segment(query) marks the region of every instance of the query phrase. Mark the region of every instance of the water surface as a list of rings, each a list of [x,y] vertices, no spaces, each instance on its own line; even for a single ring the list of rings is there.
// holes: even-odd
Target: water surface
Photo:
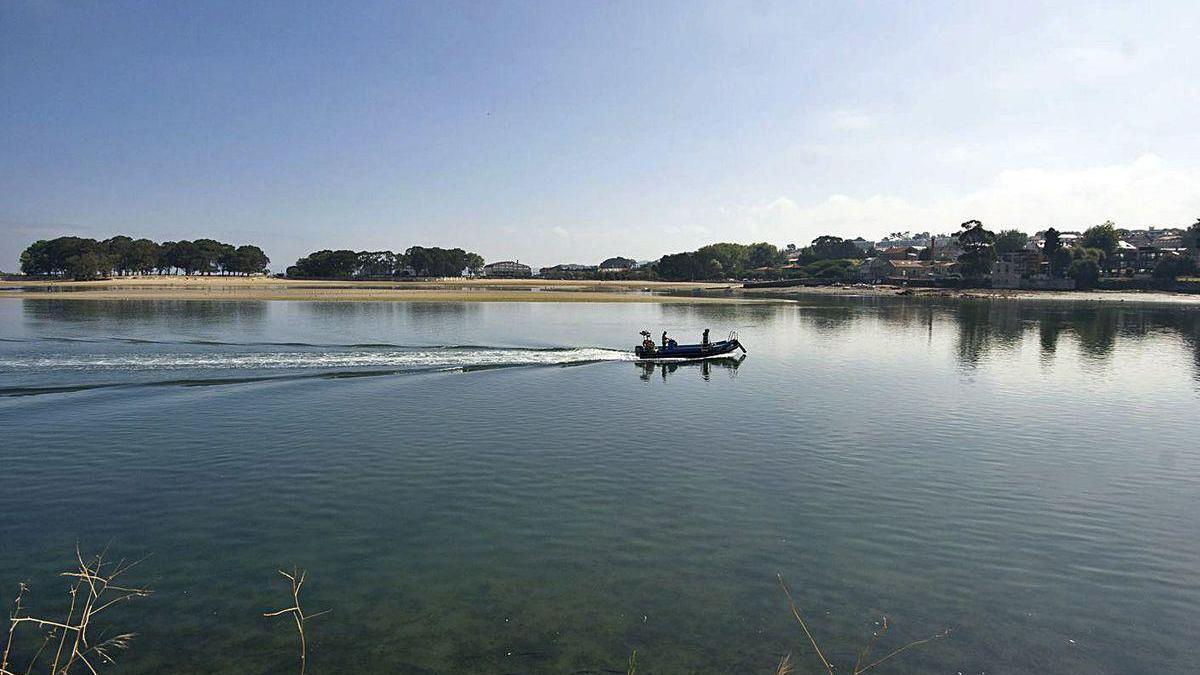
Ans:
[[[892,646],[952,627],[954,633],[879,672],[1191,673],[1200,593],[1200,525],[1195,517],[1200,476],[1200,313],[1193,309],[1026,303],[820,298],[795,304],[311,303],[298,302],[0,301],[0,585],[32,581],[34,605],[55,602],[75,544],[147,559],[136,571],[157,593],[111,615],[139,635],[119,672],[293,672],[296,646],[286,624],[259,616],[287,603],[274,569],[297,564],[310,570],[305,598],[311,610],[333,609],[310,625],[312,672],[495,673],[620,672],[635,648],[640,672],[765,673],[789,650],[806,666],[813,664],[775,580],[782,573],[831,656],[846,669],[882,614],[895,625]],[[627,357],[640,329],[696,336],[738,329],[750,356],[707,366],[642,367]]]

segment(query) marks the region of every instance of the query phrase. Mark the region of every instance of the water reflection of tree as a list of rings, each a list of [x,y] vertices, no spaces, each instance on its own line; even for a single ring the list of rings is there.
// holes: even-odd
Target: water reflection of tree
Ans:
[[[959,305],[956,317],[958,333],[957,355],[960,364],[966,367],[974,368],[989,351],[997,347],[1006,348],[1014,348],[1020,343],[1024,332],[1020,306],[1016,303],[983,301],[962,301]]]
[[[998,300],[961,300],[890,298],[844,300],[846,299],[819,299],[803,310],[800,320],[814,330],[826,334],[850,333],[857,324],[874,321],[901,330],[910,330],[917,326],[954,325],[957,332],[956,356],[961,367],[974,368],[995,351],[1018,348],[1035,329],[1043,362],[1053,361],[1063,334],[1074,340],[1083,358],[1093,362],[1104,362],[1112,357],[1119,339],[1137,341],[1166,333],[1177,335],[1181,345],[1193,354],[1195,377],[1200,381],[1200,310],[1191,307],[1104,304],[1100,303],[1057,303]]]
[[[90,323],[108,321],[116,323],[141,323],[169,320],[173,323],[188,325],[214,325],[245,322],[261,322],[268,313],[268,301],[175,300],[151,299],[97,300],[23,300],[22,309],[25,320],[35,324],[44,321]]]

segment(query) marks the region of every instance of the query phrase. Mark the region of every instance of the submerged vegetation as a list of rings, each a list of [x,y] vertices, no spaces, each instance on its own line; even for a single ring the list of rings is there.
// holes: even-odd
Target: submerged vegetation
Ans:
[[[25,602],[28,586],[20,584],[9,619],[6,639],[0,657],[0,675],[70,675],[74,673],[98,674],[99,668],[116,664],[115,652],[128,649],[137,634],[130,632],[117,632],[99,620],[105,611],[136,598],[149,596],[150,590],[118,584],[116,580],[140,562],[108,561],[104,552],[86,560],[77,548],[75,568],[60,575],[73,580],[68,589],[70,604],[63,619],[49,619],[29,614]],[[296,630],[299,646],[299,675],[306,675],[309,666],[307,625],[309,621],[333,610],[308,613],[303,609],[300,594],[307,577],[307,572],[295,566],[291,571],[277,570],[290,585],[288,607],[262,613],[265,618],[290,617]],[[891,627],[885,615],[855,661],[851,672],[855,675],[866,673],[913,648],[947,636],[952,632],[948,629],[925,638],[906,643],[881,657],[872,659],[872,652]],[[818,642],[782,576],[778,575],[778,581],[791,615],[799,626],[824,673],[834,675],[836,669]],[[26,628],[39,635],[33,641],[33,653],[23,659],[16,648],[18,635]],[[791,675],[795,666],[790,651],[779,662],[773,672],[777,675]],[[627,675],[637,674],[637,649],[631,652],[625,670]]]

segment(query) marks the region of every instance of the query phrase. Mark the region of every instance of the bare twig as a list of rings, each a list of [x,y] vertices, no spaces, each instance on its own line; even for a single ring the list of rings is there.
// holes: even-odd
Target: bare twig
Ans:
[[[869,671],[889,660],[912,648],[947,636],[953,631],[949,628],[937,634],[906,644],[875,661],[865,665],[875,645],[890,628],[890,623],[886,616],[882,618],[880,629],[874,632],[854,663],[853,675],[860,675]],[[834,675],[835,668],[825,656],[810,630],[781,575],[777,575],[788,602],[792,614],[808,638],[828,675]],[[777,674],[790,672],[790,655],[778,666]],[[788,670],[784,672],[785,664]]]
[[[781,659],[781,660],[775,672],[775,675],[792,675],[793,669],[793,665],[790,652]]]
[[[71,600],[65,619],[57,620],[22,614],[21,599],[26,591],[23,585],[17,600],[16,607],[9,620],[9,636],[0,663],[0,675],[16,675],[9,670],[10,654],[14,634],[21,624],[51,629],[24,671],[26,675],[32,672],[36,663],[57,632],[57,645],[49,673],[53,675],[69,675],[77,665],[94,675],[98,675],[93,659],[98,656],[102,663],[114,663],[112,651],[127,648],[134,633],[122,633],[93,644],[89,632],[97,615],[106,609],[133,598],[149,595],[149,590],[111,584],[113,579],[133,566],[122,561],[114,565],[106,562],[103,552],[86,561],[77,545],[76,552],[77,569],[60,574],[74,580],[68,590]]]
[[[948,628],[939,633],[920,640],[911,642],[895,650],[884,657],[859,670],[855,671],[856,675],[860,673],[864,673],[868,671],[913,647],[923,644],[948,636],[953,630]]]
[[[874,632],[872,636],[855,662],[853,671],[854,675],[858,675],[863,672],[860,668],[863,663],[867,661],[870,653],[880,637],[888,631],[890,625],[886,616],[883,616],[880,629]]]
[[[790,609],[794,617],[802,628],[809,640],[828,675],[834,675],[834,668],[825,656],[811,632],[806,622],[802,617],[789,589],[783,579],[782,575],[778,573],[777,577],[780,585],[788,601]]]
[[[305,630],[306,621],[310,619],[327,613],[332,610],[326,610],[312,614],[305,614],[301,606],[299,595],[306,577],[306,572],[297,568],[293,568],[293,573],[288,573],[282,570],[278,570],[279,574],[288,579],[291,584],[292,606],[280,610],[264,613],[264,617],[274,617],[286,614],[291,614],[298,632],[300,643],[300,675],[305,675],[307,659],[307,644]]]

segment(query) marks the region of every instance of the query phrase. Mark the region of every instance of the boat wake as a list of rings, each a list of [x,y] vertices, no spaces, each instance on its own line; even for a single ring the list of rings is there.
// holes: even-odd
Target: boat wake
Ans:
[[[532,365],[566,365],[585,362],[631,360],[632,356],[626,352],[599,348],[489,348],[473,346],[469,347],[451,347],[389,348],[305,351],[195,352],[164,352],[141,354],[62,354],[0,359],[0,370],[151,370],[174,369],[198,370],[217,369],[290,369],[375,367],[406,368],[437,368]]]
[[[0,397],[26,396],[114,388],[170,386],[203,386],[306,379],[334,379],[439,372],[468,372],[517,367],[564,367],[611,361],[633,361],[632,353],[604,348],[528,348],[468,346],[438,346],[404,347],[396,345],[323,348],[243,351],[244,343],[235,351],[175,351],[41,354],[24,357],[10,354],[0,359],[0,373],[11,373],[25,382],[0,388]],[[152,378],[152,373],[173,372],[177,375]],[[113,374],[126,373],[127,379],[113,381]]]

